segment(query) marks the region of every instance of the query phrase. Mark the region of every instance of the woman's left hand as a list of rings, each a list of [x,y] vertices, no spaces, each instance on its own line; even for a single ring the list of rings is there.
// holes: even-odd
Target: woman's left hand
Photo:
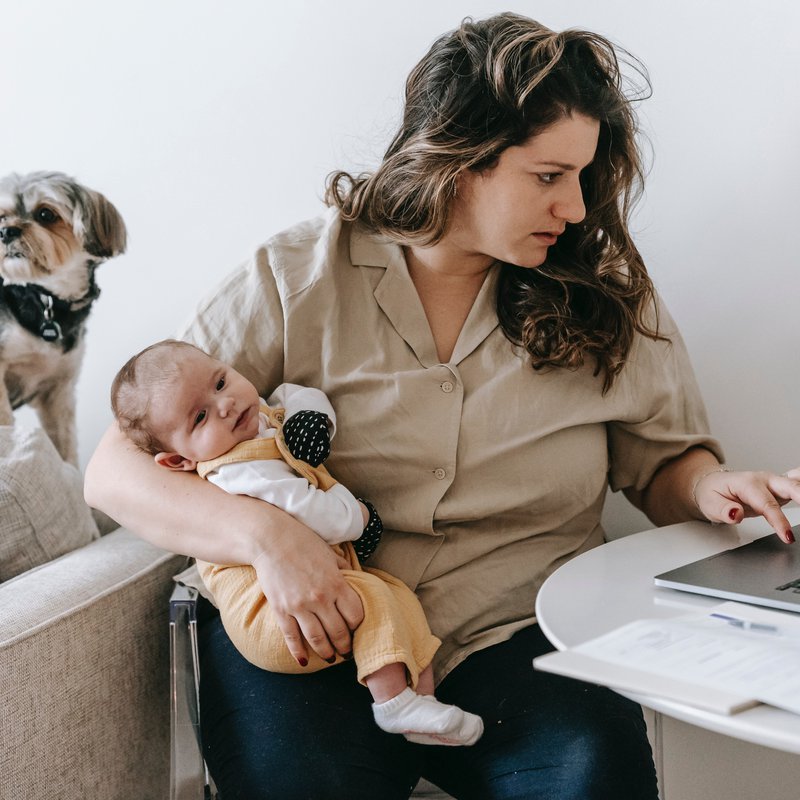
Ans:
[[[712,522],[735,524],[748,517],[763,516],[785,542],[793,543],[795,539],[788,520],[781,510],[782,506],[793,500],[800,503],[800,468],[793,469],[783,475],[762,471],[724,471],[720,467],[700,475],[694,482],[693,497],[701,513]]]

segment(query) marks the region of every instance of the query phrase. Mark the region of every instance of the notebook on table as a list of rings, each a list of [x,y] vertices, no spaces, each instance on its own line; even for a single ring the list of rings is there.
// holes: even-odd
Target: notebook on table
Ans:
[[[775,533],[732,549],[702,559],[655,576],[655,585],[663,587],[800,613],[800,544],[785,544]],[[800,541],[800,524],[792,529],[796,539]]]

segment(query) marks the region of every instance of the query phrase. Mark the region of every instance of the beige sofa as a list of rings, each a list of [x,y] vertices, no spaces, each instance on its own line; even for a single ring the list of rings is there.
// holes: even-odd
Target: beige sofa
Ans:
[[[56,800],[74,798],[97,800],[166,800],[169,795],[169,654],[168,601],[173,585],[170,577],[184,566],[186,559],[161,551],[121,528],[84,546],[0,584],[0,770],[1,796],[20,800]]]

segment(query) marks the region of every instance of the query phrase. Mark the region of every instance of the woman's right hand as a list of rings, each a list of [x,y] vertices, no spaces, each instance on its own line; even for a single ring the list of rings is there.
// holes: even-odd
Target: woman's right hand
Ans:
[[[348,658],[352,652],[352,633],[364,618],[363,607],[358,595],[345,580],[340,569],[349,566],[322,539],[309,529],[293,520],[298,527],[296,531],[285,531],[277,543],[274,536],[270,548],[257,555],[252,562],[260,585],[268,601],[293,657],[304,667],[308,662],[309,647],[324,660],[332,663],[337,654]]]

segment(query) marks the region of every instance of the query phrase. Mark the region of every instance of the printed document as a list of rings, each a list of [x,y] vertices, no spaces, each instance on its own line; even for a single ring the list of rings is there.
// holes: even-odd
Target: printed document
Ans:
[[[761,702],[800,714],[800,620],[799,616],[728,601],[699,614],[665,619],[640,619],[569,650],[542,656],[533,662],[537,668],[628,691],[656,695],[721,713],[733,713]]]

